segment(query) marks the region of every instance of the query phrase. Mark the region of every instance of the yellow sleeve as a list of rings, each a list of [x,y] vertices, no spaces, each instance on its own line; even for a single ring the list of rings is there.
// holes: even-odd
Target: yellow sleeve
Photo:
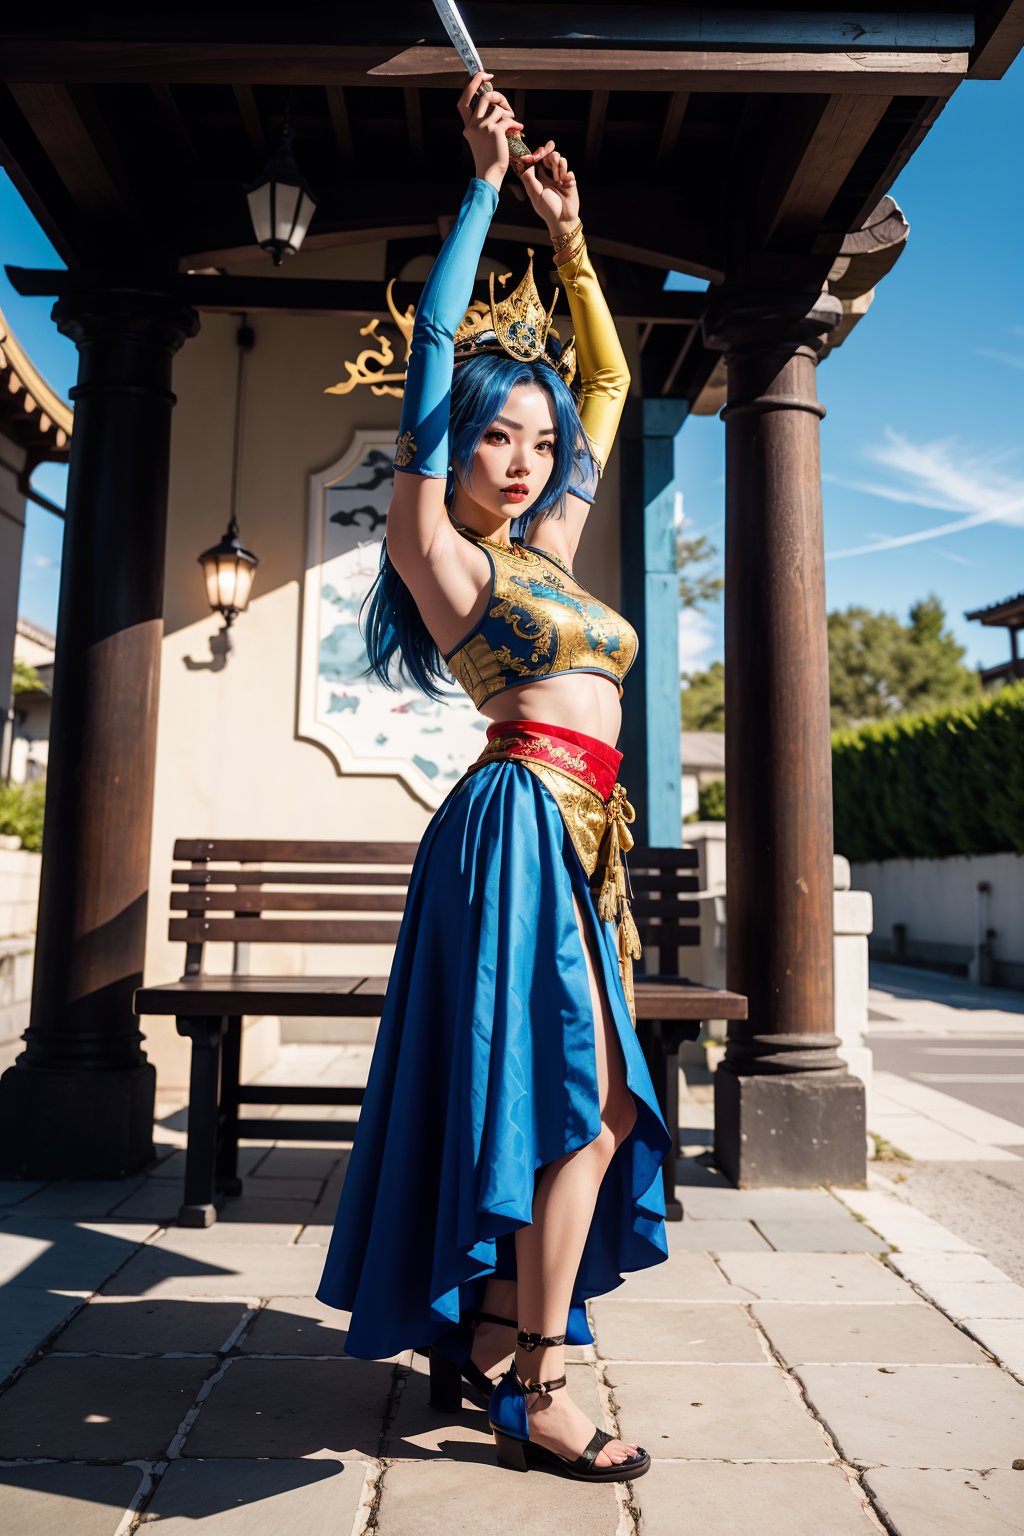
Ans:
[[[630,374],[614,323],[584,243],[571,259],[555,267],[555,276],[564,287],[574,328],[577,360],[581,381],[579,412],[582,424],[595,459],[602,473],[611,450],[628,391]]]

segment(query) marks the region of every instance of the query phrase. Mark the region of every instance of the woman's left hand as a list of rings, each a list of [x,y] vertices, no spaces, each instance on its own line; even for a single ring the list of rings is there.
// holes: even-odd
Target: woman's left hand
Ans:
[[[565,156],[557,152],[554,139],[546,143],[519,163],[525,167],[520,179],[533,206],[552,234],[573,228],[579,219],[579,197],[574,173],[570,170]]]

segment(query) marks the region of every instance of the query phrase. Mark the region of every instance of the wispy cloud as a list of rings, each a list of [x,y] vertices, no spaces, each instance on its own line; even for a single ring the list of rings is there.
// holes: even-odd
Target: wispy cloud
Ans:
[[[689,672],[703,670],[712,659],[709,654],[714,648],[719,633],[712,620],[700,610],[685,610],[679,614],[679,671]]]
[[[996,349],[984,348],[973,348],[975,355],[995,361],[1017,369],[1024,369],[1024,354],[1015,354]]]
[[[825,477],[833,483],[888,501],[962,514],[951,521],[828,553],[827,559],[847,558],[936,539],[994,521],[1013,527],[1024,527],[1024,478],[1003,473],[996,466],[1018,455],[1015,448],[985,455],[968,454],[953,438],[915,444],[891,428],[885,431],[885,442],[866,448],[865,456],[893,471],[897,480],[852,480],[836,476]]]

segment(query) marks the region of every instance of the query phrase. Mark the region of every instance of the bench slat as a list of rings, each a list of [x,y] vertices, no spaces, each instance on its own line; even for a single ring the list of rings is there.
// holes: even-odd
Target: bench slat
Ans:
[[[171,891],[171,908],[177,910],[183,909],[195,912],[205,910],[241,912],[286,911],[370,911],[403,912],[406,896],[402,893],[371,891],[300,891],[284,892],[241,890],[236,892],[202,890],[198,891]]]
[[[272,861],[343,864],[350,863],[412,864],[419,846],[418,842],[374,841],[356,842],[338,842],[303,840],[250,839],[177,839],[171,856],[176,860],[265,862]]]
[[[225,942],[285,943],[289,942],[346,944],[351,943],[373,943],[394,944],[398,937],[399,923],[398,919],[360,920],[235,918],[226,916],[217,918],[179,918],[170,920],[168,932],[171,941],[198,944]]]
[[[410,871],[405,868],[365,870],[333,870],[255,869],[203,867],[173,867],[171,874],[171,884],[192,887],[208,887],[213,885],[236,886],[240,887],[269,884],[279,885],[408,886]]]

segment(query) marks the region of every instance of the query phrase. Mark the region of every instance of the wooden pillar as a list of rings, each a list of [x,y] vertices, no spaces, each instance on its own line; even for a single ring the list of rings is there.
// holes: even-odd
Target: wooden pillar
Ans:
[[[740,1186],[863,1182],[865,1175],[864,1089],[837,1055],[833,990],[833,842],[829,693],[819,449],[820,406],[815,385],[816,358],[842,313],[838,299],[819,292],[769,292],[735,285],[713,300],[705,323],[705,342],[727,358],[725,652],[728,987],[749,997],[749,1020],[729,1025],[726,1056],[716,1075],[716,1158],[722,1170]]]
[[[47,795],[31,1019],[23,1052],[0,1080],[0,1168],[6,1176],[105,1178],[130,1173],[151,1158],[155,1074],[141,1047],[142,1037],[130,1005],[143,976],[161,645],[173,355],[198,328],[196,312],[158,292],[126,290],[69,295],[55,303],[52,318],[78,346],[79,358],[58,618]]]
[[[679,606],[674,514],[674,439],[686,416],[687,402],[673,399],[642,399],[628,402],[621,442],[620,499],[620,540],[622,583],[622,609],[639,634],[639,652],[625,687],[623,703],[623,778],[638,816],[634,831],[638,843],[664,847],[681,846],[680,678],[678,636]]]

